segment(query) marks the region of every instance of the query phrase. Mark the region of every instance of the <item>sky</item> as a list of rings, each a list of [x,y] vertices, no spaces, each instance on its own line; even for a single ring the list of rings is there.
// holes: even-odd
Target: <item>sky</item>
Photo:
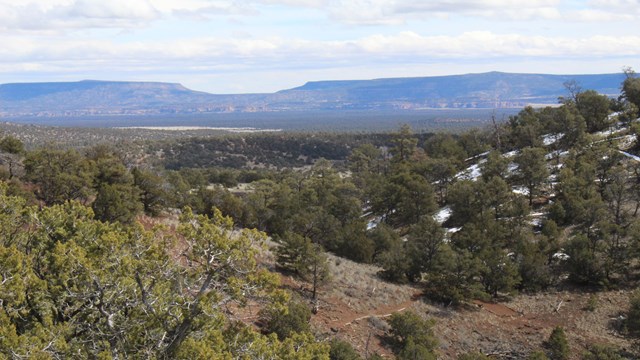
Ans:
[[[94,80],[155,81],[179,83],[194,90],[225,94],[271,92],[300,86],[309,81],[432,76],[498,71],[532,73],[573,74],[616,73],[627,67],[640,68],[640,0],[321,0],[0,0],[0,83]]]

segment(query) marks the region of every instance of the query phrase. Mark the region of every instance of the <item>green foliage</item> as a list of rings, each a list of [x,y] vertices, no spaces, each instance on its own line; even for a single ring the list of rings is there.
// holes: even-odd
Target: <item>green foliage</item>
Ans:
[[[438,358],[429,347],[423,344],[417,343],[413,338],[409,338],[404,346],[397,355],[397,360],[435,360]]]
[[[143,210],[143,204],[138,201],[139,195],[138,189],[132,186],[121,184],[103,184],[97,190],[96,197],[92,205],[96,218],[102,221],[109,222],[131,223],[139,212]]]
[[[640,290],[636,290],[630,295],[629,300],[630,304],[625,325],[627,330],[632,336],[636,337],[640,336]]]
[[[540,351],[534,351],[536,352],[532,352],[527,358],[527,360],[547,360],[549,359],[544,352]]]
[[[536,147],[541,145],[540,135],[541,135],[543,127],[537,115],[536,110],[529,106],[526,107],[515,116],[511,116],[508,123],[511,134],[511,141],[516,148]]]
[[[36,196],[47,205],[60,204],[70,200],[88,201],[93,183],[94,168],[93,164],[74,150],[67,150],[41,149],[28,153],[24,162],[26,174],[25,179],[37,185]]]
[[[148,170],[137,168],[132,169],[133,183],[140,191],[140,200],[142,203],[145,213],[152,216],[158,216],[167,203],[167,195],[163,187],[164,183],[163,179],[159,176]]]
[[[20,154],[25,151],[24,144],[20,140],[13,136],[5,136],[0,139],[0,152],[12,154]]]
[[[529,291],[539,291],[548,288],[553,282],[553,277],[552,270],[550,266],[550,258],[557,249],[553,245],[549,238],[542,236],[535,239],[528,237],[523,238],[518,244],[517,248],[519,273],[522,281],[520,285],[522,289]]]
[[[10,275],[0,285],[3,311],[0,315],[0,354],[10,357],[16,355],[37,358],[111,358],[117,356],[140,354],[153,358],[180,358],[182,354],[206,354],[211,358],[239,357],[238,349],[208,345],[220,343],[220,331],[225,328],[224,308],[231,303],[244,304],[249,297],[263,297],[273,292],[275,277],[256,267],[256,246],[265,239],[263,234],[250,230],[234,231],[232,222],[216,212],[212,218],[194,215],[186,209],[178,229],[182,241],[181,256],[184,262],[174,261],[174,239],[161,229],[146,231],[137,224],[125,227],[94,220],[92,210],[76,202],[46,207],[25,207],[24,201],[6,194],[5,184],[0,186],[0,225],[0,273]],[[269,342],[280,354],[291,354],[293,344]],[[328,358],[328,347],[318,347],[313,352],[320,358]],[[297,338],[306,345],[309,338]]]
[[[590,295],[584,308],[585,311],[593,312],[597,309],[599,300],[597,295],[598,294],[594,293]]]
[[[351,344],[345,341],[335,338],[330,341],[330,360],[358,360],[362,359],[351,345]]]
[[[490,358],[482,353],[480,352],[475,351],[473,352],[466,353],[458,357],[458,360],[489,360]]]
[[[622,85],[622,97],[627,101],[634,104],[636,107],[640,108],[640,79],[633,70],[629,69],[625,72],[627,76]]]
[[[301,300],[295,298],[288,301],[285,306],[275,303],[270,304],[260,312],[260,318],[264,325],[263,330],[268,333],[275,333],[280,340],[290,337],[297,333],[305,333],[311,330],[309,322],[311,318],[311,308]]]
[[[436,261],[436,265],[433,271],[427,274],[426,279],[426,289],[425,293],[431,298],[435,300],[451,304],[456,305],[467,299],[475,297],[483,298],[482,285],[477,281],[481,266],[480,260],[476,258],[467,250],[453,250],[450,246],[446,245],[442,247]]]
[[[394,134],[395,136],[392,142],[394,146],[389,150],[393,156],[393,161],[397,163],[404,162],[408,162],[411,157],[414,153],[418,141],[409,125],[404,124],[397,133]]]
[[[407,275],[410,265],[407,260],[407,255],[402,240],[398,237],[390,246],[387,250],[380,255],[377,261],[383,269],[380,274],[385,279],[394,282],[403,283],[407,281]]]
[[[622,355],[619,350],[611,346],[605,345],[595,344],[590,346],[587,352],[584,353],[582,357],[583,360],[622,360],[631,359]]]
[[[610,108],[611,102],[607,96],[598,94],[595,90],[588,90],[587,91],[581,92],[576,95],[575,101],[578,111],[586,121],[587,131],[594,132],[603,130],[609,126],[608,116],[610,112]]]
[[[590,241],[586,235],[577,235],[571,239],[566,248],[566,252],[569,257],[566,263],[567,270],[572,281],[582,284],[588,284],[601,285],[604,278],[603,265],[598,254],[600,247],[600,241]]]
[[[300,276],[305,279],[312,282],[313,299],[315,300],[317,296],[317,291],[320,286],[329,281],[330,275],[327,256],[320,245],[312,243],[310,239],[299,235],[295,233],[286,233],[281,242],[281,246],[277,250],[277,263],[284,268],[295,272]]]
[[[545,158],[545,150],[541,148],[524,148],[518,156],[516,156],[515,162],[518,166],[518,173],[517,178],[518,182],[527,188],[528,192],[529,205],[532,205],[533,200],[540,192],[540,185],[547,179],[548,175]]]
[[[563,328],[557,325],[553,330],[546,344],[549,351],[549,358],[552,360],[564,360],[568,359],[570,354],[570,350],[568,342]]]
[[[433,270],[437,256],[444,239],[444,230],[431,216],[425,216],[415,225],[412,228],[406,244],[406,258],[409,263],[407,274],[411,280],[416,281],[421,278],[422,273],[429,272]]]
[[[413,312],[409,311],[402,312],[394,313],[388,320],[390,327],[390,336],[389,340],[394,349],[399,359],[436,359],[434,351],[437,345],[437,341],[432,333],[433,321],[425,320]]]

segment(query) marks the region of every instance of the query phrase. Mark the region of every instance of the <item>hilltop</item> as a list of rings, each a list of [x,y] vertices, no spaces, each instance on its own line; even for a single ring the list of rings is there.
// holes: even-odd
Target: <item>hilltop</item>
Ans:
[[[309,82],[302,86],[269,94],[212,94],[191,90],[179,84],[154,82],[106,81],[86,80],[77,82],[17,83],[0,85],[0,117],[66,117],[120,115],[156,115],[181,114],[238,113],[308,111],[381,110],[390,111],[432,109],[470,109],[519,108],[529,105],[548,105],[557,103],[558,97],[568,95],[564,84],[572,80],[583,88],[592,89],[611,97],[617,97],[620,92],[619,85],[624,78],[623,74],[577,75],[519,74],[491,72],[487,73],[446,76],[361,80]]]

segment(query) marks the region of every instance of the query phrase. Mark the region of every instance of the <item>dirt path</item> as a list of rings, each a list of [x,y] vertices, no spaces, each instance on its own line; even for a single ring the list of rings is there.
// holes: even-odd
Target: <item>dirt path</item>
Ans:
[[[317,316],[318,320],[323,322],[334,331],[339,331],[360,321],[374,317],[381,318],[389,317],[394,313],[404,311],[420,300],[421,294],[417,293],[412,296],[410,300],[397,304],[387,305],[381,306],[366,312],[358,312],[350,311],[348,305],[343,303],[338,300],[332,299],[328,300],[330,310],[323,313],[322,309]]]
[[[517,312],[509,307],[499,303],[494,303],[486,302],[479,300],[472,300],[473,304],[474,304],[482,309],[487,311],[495,315],[502,317],[514,317],[524,315]]]

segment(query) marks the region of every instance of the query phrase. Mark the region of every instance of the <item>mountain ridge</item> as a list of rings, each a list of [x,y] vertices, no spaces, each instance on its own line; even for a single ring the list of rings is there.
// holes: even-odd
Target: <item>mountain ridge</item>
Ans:
[[[385,78],[366,80],[335,80],[309,81],[301,86],[270,93],[236,94],[215,94],[192,90],[178,83],[122,81],[87,80],[73,82],[11,83],[0,85],[0,116],[11,117],[118,115],[139,115],[246,112],[375,110],[416,110],[430,108],[450,109],[461,108],[517,108],[529,105],[547,105],[556,104],[559,97],[567,94],[564,84],[568,81],[574,81],[584,89],[592,89],[612,97],[618,96],[625,74],[563,75],[508,73],[495,71],[484,73],[423,77]]]

